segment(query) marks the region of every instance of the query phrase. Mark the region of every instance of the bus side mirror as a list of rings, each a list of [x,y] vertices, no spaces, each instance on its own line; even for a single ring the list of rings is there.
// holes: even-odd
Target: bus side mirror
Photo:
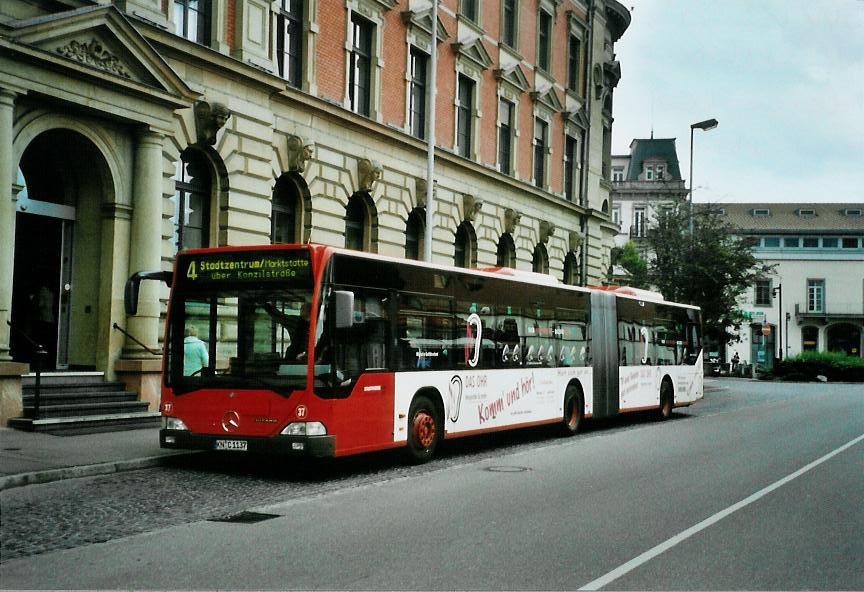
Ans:
[[[354,293],[350,291],[333,291],[333,298],[335,325],[336,329],[349,328],[353,326],[354,298]]]
[[[143,280],[157,280],[162,281],[170,286],[172,279],[172,272],[162,271],[154,272],[136,272],[127,280],[124,291],[124,305],[126,314],[130,316],[137,314],[138,302],[140,283]]]

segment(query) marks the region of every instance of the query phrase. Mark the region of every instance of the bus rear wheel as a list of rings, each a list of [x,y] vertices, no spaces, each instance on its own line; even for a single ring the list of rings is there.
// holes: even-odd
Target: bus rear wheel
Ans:
[[[660,406],[658,412],[658,418],[661,420],[665,420],[671,417],[674,404],[674,395],[672,385],[670,380],[664,380],[661,385],[660,394]]]
[[[428,397],[418,396],[413,401],[409,409],[408,420],[408,443],[407,448],[409,461],[413,464],[420,464],[430,461],[443,435],[440,416],[434,404]]]
[[[577,387],[570,385],[565,392],[563,422],[561,433],[565,436],[570,436],[577,433],[581,425],[584,413],[584,404],[582,395]]]

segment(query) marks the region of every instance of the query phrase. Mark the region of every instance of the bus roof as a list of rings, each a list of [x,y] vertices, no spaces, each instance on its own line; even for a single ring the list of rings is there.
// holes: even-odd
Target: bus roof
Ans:
[[[463,268],[435,263],[413,260],[315,243],[287,244],[228,246],[200,249],[193,249],[185,252],[190,253],[293,249],[304,248],[320,253],[341,254],[364,259],[387,261],[400,264],[487,277],[497,277],[534,285],[541,284],[552,287],[583,292],[602,291],[611,292],[620,297],[661,303],[699,310],[699,306],[666,301],[661,293],[627,286],[577,286],[565,284],[553,276],[525,270],[520,270],[507,267]]]

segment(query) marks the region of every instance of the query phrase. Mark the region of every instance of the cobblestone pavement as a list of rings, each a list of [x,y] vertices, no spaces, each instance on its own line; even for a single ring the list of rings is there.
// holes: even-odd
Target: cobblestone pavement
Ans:
[[[384,482],[406,476],[415,478],[456,465],[500,458],[507,465],[506,457],[526,447],[578,445],[579,439],[601,437],[625,429],[651,428],[653,417],[649,414],[635,414],[586,424],[584,431],[575,438],[557,438],[548,426],[445,442],[438,459],[423,466],[406,466],[400,453],[394,451],[326,461],[304,462],[274,458],[258,458],[230,453],[193,455],[174,462],[171,466],[15,488],[0,492],[0,562],[50,551],[97,543],[190,522],[228,517],[253,508],[361,485]],[[722,397],[709,404],[701,403],[691,408],[676,410],[676,420],[723,411],[733,400]]]

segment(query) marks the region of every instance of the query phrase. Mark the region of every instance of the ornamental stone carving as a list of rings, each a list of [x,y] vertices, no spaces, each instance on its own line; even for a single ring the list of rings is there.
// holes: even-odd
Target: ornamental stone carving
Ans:
[[[103,70],[115,75],[127,78],[131,78],[130,74],[118,57],[110,52],[97,39],[93,39],[89,42],[84,42],[73,40],[66,45],[57,48],[56,52],[65,57],[95,68]]]
[[[575,230],[569,232],[569,251],[576,254],[584,243],[584,234],[579,231]]]
[[[476,199],[472,194],[463,194],[463,219],[474,223],[477,213],[483,208],[483,202]]]
[[[372,193],[375,185],[382,176],[383,170],[380,164],[374,161],[367,159],[361,159],[358,163],[358,182],[359,190]]]
[[[219,130],[225,125],[231,114],[225,105],[218,103],[209,103],[205,101],[196,101],[194,109],[197,139],[197,143],[201,145],[208,145],[213,146],[216,142],[216,136]]]
[[[521,214],[511,208],[505,209],[504,218],[504,228],[506,233],[513,234],[518,224],[521,219]]]
[[[306,143],[302,137],[293,135],[289,135],[287,141],[287,168],[289,172],[304,173],[308,162],[312,158],[314,151],[314,144],[310,143]]]
[[[548,243],[549,239],[554,233],[556,229],[555,224],[544,220],[541,220],[539,224],[539,238],[541,243],[546,244]]]
[[[420,208],[425,208],[427,204],[427,192],[428,184],[426,178],[416,177],[415,180],[416,206]],[[433,191],[434,193],[434,186]]]

